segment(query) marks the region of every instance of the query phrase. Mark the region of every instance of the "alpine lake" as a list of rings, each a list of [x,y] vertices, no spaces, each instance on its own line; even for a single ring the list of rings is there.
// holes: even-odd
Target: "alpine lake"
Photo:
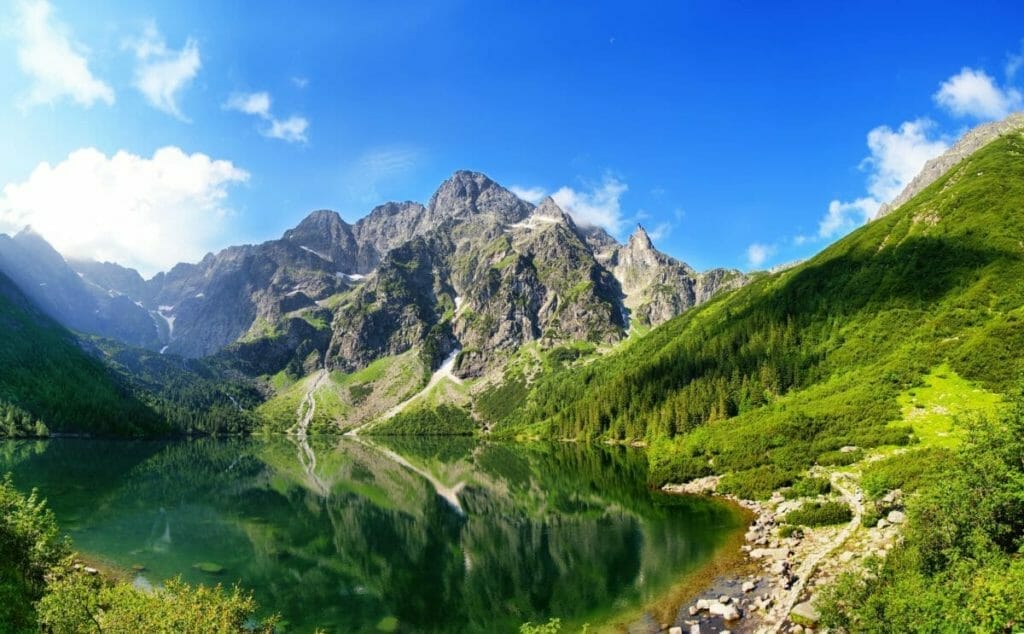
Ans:
[[[657,622],[659,605],[678,606],[685,588],[693,588],[743,531],[743,518],[735,508],[716,500],[665,494],[646,485],[646,458],[641,450],[615,446],[492,443],[465,438],[355,437],[297,439],[278,437],[266,439],[201,439],[166,441],[122,441],[67,438],[0,442],[0,474],[9,473],[20,490],[37,489],[78,551],[102,568],[116,570],[141,587],[154,587],[178,575],[188,583],[239,585],[253,592],[263,611],[280,615],[284,632],[517,632],[521,624],[557,618],[572,631],[591,623],[591,631]]]

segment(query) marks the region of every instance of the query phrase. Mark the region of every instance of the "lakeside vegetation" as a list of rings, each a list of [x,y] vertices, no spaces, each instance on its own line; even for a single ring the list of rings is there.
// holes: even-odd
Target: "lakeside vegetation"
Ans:
[[[1024,469],[1024,392],[1020,392],[999,418],[983,417],[965,424],[965,440],[962,447],[899,455],[867,467],[864,477],[873,500],[890,491],[914,492],[907,503],[908,520],[903,541],[884,559],[869,561],[866,574],[846,573],[826,593],[820,604],[823,625],[845,632],[885,632],[892,631],[1019,632],[1024,611]]]
[[[257,605],[250,595],[237,588],[191,586],[173,579],[157,591],[147,592],[136,588],[131,583],[114,581],[98,575],[94,570],[77,563],[69,542],[60,538],[55,518],[34,492],[26,496],[16,490],[8,476],[0,481],[0,632],[15,634],[44,631],[56,634],[77,634],[85,632],[206,632],[223,634],[273,632],[275,619],[256,620]]]

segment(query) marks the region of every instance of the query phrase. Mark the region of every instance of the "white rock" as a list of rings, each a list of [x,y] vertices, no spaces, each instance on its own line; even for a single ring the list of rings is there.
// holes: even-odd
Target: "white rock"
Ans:
[[[890,523],[895,524],[900,524],[904,522],[906,518],[905,514],[901,511],[895,510],[889,513],[886,518]]]
[[[692,624],[690,627],[690,634],[701,634],[701,629],[699,624]]]
[[[721,603],[716,601],[711,604],[708,611],[713,615],[722,616],[724,620],[731,621],[740,618],[739,611],[734,606]]]
[[[750,551],[750,557],[754,559],[768,558],[778,560],[786,559],[790,553],[790,548],[757,548]]]
[[[720,595],[717,602],[727,605],[732,602],[731,601],[731,597],[727,595]]]
[[[741,588],[743,592],[749,592],[753,591],[756,587],[755,583],[751,581],[747,581],[742,584]]]
[[[889,524],[889,522],[884,518],[882,518],[878,520],[877,524],[877,528],[882,529],[886,528]]]
[[[88,566],[85,566],[83,569],[85,573],[92,575],[94,575],[98,574],[98,570],[96,568]]]
[[[682,627],[676,626],[669,628],[669,634],[682,634]]]

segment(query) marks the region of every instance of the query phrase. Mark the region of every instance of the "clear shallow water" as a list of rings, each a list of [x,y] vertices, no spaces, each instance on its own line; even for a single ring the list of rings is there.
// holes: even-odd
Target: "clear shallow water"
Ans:
[[[665,495],[645,487],[645,461],[641,452],[615,447],[492,444],[465,439],[334,439],[313,441],[311,446],[279,438],[148,442],[69,439],[0,442],[0,473],[11,472],[18,488],[39,488],[78,550],[126,568],[145,566],[138,582],[156,584],[178,574],[191,583],[242,583],[267,611],[280,613],[292,631],[311,631],[316,625],[332,632],[397,631],[514,632],[522,622],[558,617],[569,623],[599,623],[618,614],[641,609],[708,560],[740,526],[733,510],[712,501]],[[216,575],[196,567],[204,562],[224,568]]]

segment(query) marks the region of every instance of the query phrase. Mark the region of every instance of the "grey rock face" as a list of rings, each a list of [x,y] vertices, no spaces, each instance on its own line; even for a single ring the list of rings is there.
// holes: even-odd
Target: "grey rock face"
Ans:
[[[119,290],[92,283],[75,272],[58,252],[40,235],[27,228],[14,236],[0,235],[0,268],[41,310],[69,329],[116,339],[138,346],[153,347],[160,342],[158,329],[148,312]]]
[[[737,287],[746,282],[746,276],[735,270],[715,269],[699,274],[687,265],[658,251],[642,226],[638,226],[625,246],[617,247],[608,252],[606,262],[620,284],[624,295],[624,305],[630,312],[631,318],[644,325],[658,325],[707,300],[720,291]]]
[[[545,347],[574,341],[615,342],[625,335],[630,317],[649,324],[660,323],[746,279],[735,271],[714,270],[702,274],[656,250],[642,227],[622,246],[602,229],[580,226],[549,197],[535,208],[479,172],[458,171],[441,185],[426,206],[413,202],[381,204],[353,225],[333,211],[314,211],[279,240],[227,248],[194,264],[180,264],[146,282],[134,271],[110,263],[74,262],[74,272],[53,249],[20,258],[32,266],[62,271],[51,295],[51,307],[74,306],[66,316],[80,330],[103,334],[152,349],[194,357],[216,354],[225,362],[248,374],[272,374],[288,366],[295,374],[321,367],[356,370],[381,357],[416,349],[427,366],[434,366],[456,348],[462,350],[456,372],[462,376],[477,375],[497,366],[524,343],[538,341]],[[3,247],[13,239],[0,236],[0,257],[14,249]]]
[[[882,218],[901,206],[944,175],[963,160],[984,146],[1003,135],[1024,129],[1024,113],[1013,113],[1003,120],[980,125],[971,130],[958,140],[956,144],[940,156],[928,161],[922,170],[904,189],[895,199],[879,208],[874,219]]]

